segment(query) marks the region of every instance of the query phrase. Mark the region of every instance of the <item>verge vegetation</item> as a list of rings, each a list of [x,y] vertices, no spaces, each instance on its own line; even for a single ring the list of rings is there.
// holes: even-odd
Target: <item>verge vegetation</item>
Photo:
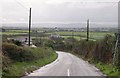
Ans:
[[[23,76],[27,73],[29,73],[33,71],[34,70],[38,69],[40,67],[52,62],[53,61],[57,58],[57,55],[55,51],[51,48],[46,47],[34,48],[26,47],[18,46],[12,43],[3,43],[2,46],[2,53],[3,51],[2,57],[3,67],[2,65],[3,73],[3,77],[7,78],[9,75],[9,77],[12,76]]]

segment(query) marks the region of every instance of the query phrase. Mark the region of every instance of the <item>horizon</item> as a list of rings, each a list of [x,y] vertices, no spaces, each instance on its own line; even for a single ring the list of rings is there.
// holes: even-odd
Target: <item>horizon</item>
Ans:
[[[86,27],[86,23],[82,23],[84,22],[80,23],[32,23],[31,27],[32,25],[32,28],[56,28],[54,27],[61,28],[85,28]],[[99,23],[90,23],[90,28],[118,28],[118,24],[116,23],[108,24],[110,23],[105,24]],[[19,27],[17,28],[21,27],[28,28],[28,23],[4,23],[3,22],[2,27]]]

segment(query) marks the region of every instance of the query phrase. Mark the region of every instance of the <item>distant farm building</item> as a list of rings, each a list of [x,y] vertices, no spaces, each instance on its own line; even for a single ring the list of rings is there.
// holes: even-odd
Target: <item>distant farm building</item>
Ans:
[[[50,38],[60,38],[60,35],[58,34],[51,34]]]
[[[22,42],[23,45],[28,45],[29,41],[29,39],[27,38],[8,38],[8,40],[16,40]],[[32,45],[32,39],[30,39],[30,45]]]

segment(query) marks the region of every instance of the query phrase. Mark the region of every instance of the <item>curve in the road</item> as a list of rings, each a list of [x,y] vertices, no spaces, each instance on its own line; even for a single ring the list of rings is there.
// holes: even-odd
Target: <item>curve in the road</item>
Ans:
[[[69,53],[63,52],[57,52],[58,54],[58,58],[52,63],[40,68],[41,69],[39,69],[28,75],[29,76],[103,76],[103,74],[98,70],[100,69],[98,69],[93,65],[92,65],[85,61]]]

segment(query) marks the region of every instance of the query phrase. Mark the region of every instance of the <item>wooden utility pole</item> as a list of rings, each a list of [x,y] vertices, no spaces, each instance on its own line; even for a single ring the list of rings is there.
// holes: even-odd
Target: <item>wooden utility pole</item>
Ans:
[[[120,36],[119,33],[117,33],[115,34],[116,38],[116,42],[114,51],[113,60],[113,65],[118,65],[119,63],[118,56],[119,58],[119,49],[118,48],[120,43],[119,40]]]
[[[74,28],[72,31],[72,50],[73,52],[74,40]]]
[[[87,41],[89,41],[89,18],[87,21]]]
[[[120,65],[119,59],[120,55],[119,47],[120,45],[120,14],[119,16],[120,12],[120,0],[118,3],[118,29],[117,33],[115,33],[116,38],[116,42],[114,51],[113,60],[113,65],[118,66]]]
[[[72,38],[74,38],[74,30],[72,30]]]
[[[115,33],[116,38],[116,42],[115,47],[113,58],[113,65],[119,66],[120,64],[119,58],[120,56],[120,50],[119,52],[120,48],[119,50],[120,42],[120,14],[119,16],[120,12],[120,0],[118,3],[118,29],[117,33]]]
[[[119,50],[120,42],[120,14],[119,16],[120,12],[120,0],[118,3],[118,29],[117,33],[115,33],[116,38],[116,42],[115,47],[113,58],[113,65],[119,66],[120,64],[119,58],[120,56],[120,50],[119,52],[120,48]]]
[[[31,9],[30,7],[29,18],[29,40],[28,44],[30,47],[30,39],[31,41],[30,37],[31,39],[30,35],[31,37],[31,31],[30,33],[31,29]]]

